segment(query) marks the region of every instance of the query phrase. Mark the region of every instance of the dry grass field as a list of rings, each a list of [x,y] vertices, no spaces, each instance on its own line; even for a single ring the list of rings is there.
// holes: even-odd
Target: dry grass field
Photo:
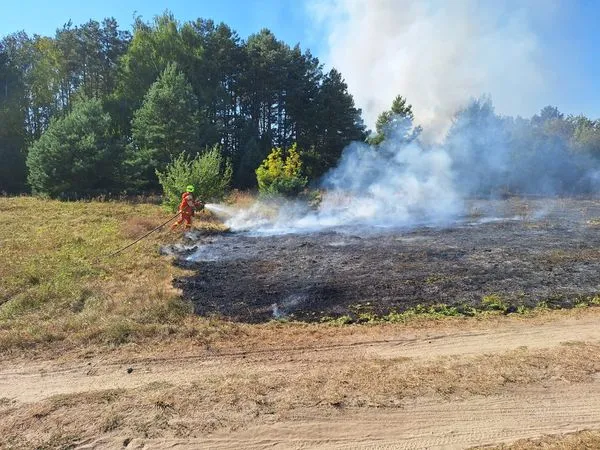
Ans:
[[[192,307],[172,286],[172,278],[189,275],[158,252],[161,245],[178,243],[182,236],[165,228],[114,257],[106,257],[171,217],[157,205],[116,202],[84,202],[62,203],[25,197],[0,199],[0,448],[496,448],[507,449],[558,448],[563,449],[598,448],[600,441],[600,309],[592,307],[555,311],[541,309],[522,314],[482,314],[471,317],[415,316],[401,323],[338,324],[271,321],[254,325],[192,315]],[[196,223],[204,231],[213,231],[220,227],[206,216]]]
[[[0,199],[0,351],[4,353],[26,349],[60,348],[67,349],[83,345],[106,344],[116,345],[139,341],[145,338],[159,339],[203,327],[204,321],[185,322],[190,316],[190,307],[171,286],[171,278],[183,272],[170,264],[169,260],[159,255],[159,245],[177,240],[181,236],[168,230],[168,226],[114,257],[110,255],[168,219],[169,215],[158,206],[147,204],[129,204],[121,202],[60,202],[21,197]]]

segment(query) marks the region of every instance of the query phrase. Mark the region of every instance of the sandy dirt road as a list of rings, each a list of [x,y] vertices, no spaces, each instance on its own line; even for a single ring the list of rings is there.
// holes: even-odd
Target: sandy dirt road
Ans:
[[[320,417],[311,411],[301,412],[289,421],[252,427],[241,431],[220,433],[205,438],[185,439],[135,439],[128,445],[132,448],[158,449],[163,448],[192,449],[203,448],[217,449],[308,448],[347,449],[363,448],[368,449],[460,449],[512,441],[525,438],[535,438],[545,434],[567,433],[600,427],[600,382],[578,386],[545,387],[518,389],[505,395],[441,403],[432,399],[420,399],[397,411],[347,411],[333,417]],[[120,447],[123,439],[103,438],[83,444],[80,448]]]
[[[0,431],[15,435],[1,442],[7,447],[58,439],[54,430],[61,428],[78,448],[189,448],[336,448],[401,448],[460,449],[583,430],[600,429],[600,362],[597,350],[600,343],[599,312],[536,322],[515,319],[469,329],[457,327],[415,329],[389,327],[378,333],[361,334],[360,327],[351,342],[332,339],[313,345],[288,345],[277,348],[180,355],[104,355],[89,361],[3,361],[0,368]],[[219,419],[207,426],[211,417]]]

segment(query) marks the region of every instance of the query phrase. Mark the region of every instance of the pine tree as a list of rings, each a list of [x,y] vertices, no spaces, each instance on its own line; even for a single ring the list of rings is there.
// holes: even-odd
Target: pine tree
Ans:
[[[104,112],[100,100],[93,99],[77,103],[71,112],[64,117],[53,119],[48,129],[29,149],[27,164],[29,171],[28,181],[35,193],[48,195],[52,197],[76,197],[81,195],[105,192],[115,185],[116,171],[119,166],[119,162],[115,149],[114,140],[110,132],[110,116]]]
[[[199,150],[197,117],[198,103],[191,86],[175,64],[170,64],[150,88],[144,99],[142,106],[135,112],[132,124],[132,134],[133,142],[130,149],[128,161],[133,169],[133,173],[136,177],[135,184],[144,188],[154,188],[158,187],[155,170],[163,171],[170,160],[182,153],[194,154]]]
[[[422,130],[420,126],[413,128],[414,114],[412,110],[412,105],[408,104],[406,98],[399,95],[393,100],[390,110],[382,112],[378,117],[376,124],[376,135],[369,139],[370,145],[379,145],[387,136],[392,135],[396,141],[408,142],[418,137]]]
[[[24,148],[26,135],[24,126],[25,116],[25,109],[23,104],[24,88],[21,78],[18,73],[10,63],[9,56],[0,43],[0,192],[8,192],[12,193],[24,190],[26,177]]]

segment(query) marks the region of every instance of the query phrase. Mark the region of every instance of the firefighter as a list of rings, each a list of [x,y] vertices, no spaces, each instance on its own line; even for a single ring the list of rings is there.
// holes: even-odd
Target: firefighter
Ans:
[[[193,194],[195,189],[193,185],[189,185],[186,187],[186,191],[182,195],[181,202],[178,209],[180,216],[177,222],[172,225],[171,228],[173,230],[179,225],[185,221],[184,229],[188,230],[191,228],[192,218],[194,215],[196,210],[201,210],[204,208],[204,204],[202,201],[194,199]]]

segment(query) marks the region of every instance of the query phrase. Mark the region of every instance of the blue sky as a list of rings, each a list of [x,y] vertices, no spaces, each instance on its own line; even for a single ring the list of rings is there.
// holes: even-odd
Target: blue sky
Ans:
[[[562,8],[560,15],[553,23],[540,29],[540,39],[543,43],[548,65],[552,65],[552,70],[548,70],[548,76],[554,76],[558,91],[554,97],[556,105],[563,111],[576,114],[583,113],[594,118],[600,118],[600,2],[595,0],[565,0],[566,7]]]
[[[171,0],[167,2],[156,0],[21,0],[4,0],[0,17],[0,37],[22,29],[29,34],[53,35],[55,30],[70,19],[77,25],[92,19],[100,20],[105,17],[115,17],[122,29],[131,29],[134,13],[148,21],[168,8],[179,21],[193,20],[199,17],[212,19],[218,22],[225,22],[238,32],[243,39],[262,28],[269,28],[281,39],[293,45],[300,42],[303,48],[316,49],[320,45],[314,34],[307,11],[301,1],[287,0],[251,0],[243,1],[221,0]]]
[[[200,17],[226,22],[244,38],[264,27],[271,29],[277,37],[293,45],[300,42],[302,49],[308,48],[326,64],[328,55],[327,22],[318,25],[305,6],[309,0],[171,0],[167,2],[156,0],[3,0],[0,16],[0,37],[22,29],[29,34],[53,35],[56,29],[69,20],[76,24],[81,24],[92,18],[98,20],[110,16],[115,17],[123,29],[130,29],[135,13],[148,21],[166,9],[171,10],[180,22]],[[545,76],[552,80],[555,89],[548,97],[548,104],[553,104],[566,113],[583,113],[594,118],[600,118],[600,57],[600,0],[522,0],[529,7],[537,1],[541,19],[532,24],[539,41],[544,59]],[[560,5],[558,14],[546,15],[547,5],[553,2]],[[358,29],[355,38],[360,40],[361,34]],[[370,5],[377,0],[364,0]]]

